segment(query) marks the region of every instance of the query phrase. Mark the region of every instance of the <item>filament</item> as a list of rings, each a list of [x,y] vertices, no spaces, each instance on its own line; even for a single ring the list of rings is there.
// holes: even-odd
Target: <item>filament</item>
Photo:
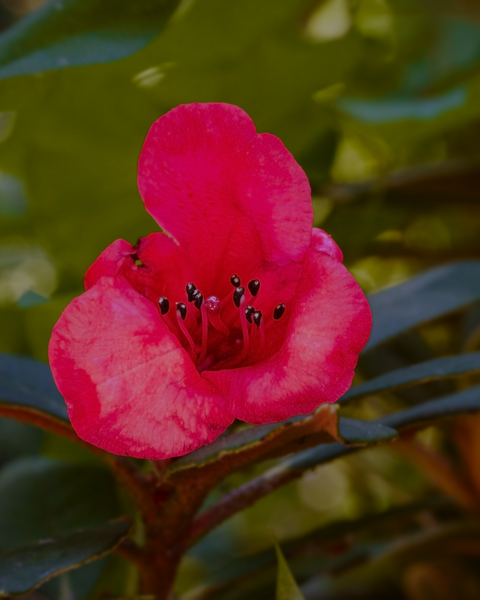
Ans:
[[[240,361],[242,361],[246,356],[248,352],[249,346],[249,337],[248,326],[245,313],[245,309],[243,307],[245,304],[245,296],[243,296],[240,302],[239,313],[240,311],[240,319],[242,328],[243,340],[243,347],[242,352],[240,356]]]
[[[181,316],[180,312],[177,308],[176,313],[178,324],[181,330],[188,342],[189,343],[191,355],[193,360],[195,360],[196,353],[195,346],[195,345],[191,336],[186,328]]]
[[[260,335],[260,348],[259,346],[260,353],[262,353],[265,345],[265,326],[263,316],[260,323],[260,326],[258,327]]]
[[[208,319],[206,307],[203,301],[200,309],[201,313],[202,333],[201,352],[197,362],[201,363],[204,361],[207,353],[208,331]]]

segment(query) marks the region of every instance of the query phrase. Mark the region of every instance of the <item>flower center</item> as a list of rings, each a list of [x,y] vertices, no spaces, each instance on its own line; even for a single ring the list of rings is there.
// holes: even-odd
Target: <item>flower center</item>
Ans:
[[[264,314],[253,306],[258,297],[261,286],[259,279],[252,279],[245,289],[237,275],[232,275],[229,282],[235,287],[234,292],[221,299],[213,295],[205,298],[192,281],[186,284],[186,302],[175,302],[175,312],[170,311],[171,304],[168,298],[162,296],[158,301],[160,313],[170,330],[174,333],[191,356],[199,372],[209,369],[214,370],[233,368],[250,364],[264,355],[267,331],[285,314],[285,303],[278,304],[273,311],[273,320],[264,318]]]

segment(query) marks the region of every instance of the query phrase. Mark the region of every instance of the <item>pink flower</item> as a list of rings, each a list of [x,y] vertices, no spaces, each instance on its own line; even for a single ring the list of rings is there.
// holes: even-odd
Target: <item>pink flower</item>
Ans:
[[[154,232],[133,245],[118,239],[105,250],[85,274],[86,292],[69,304],[53,330],[48,354],[56,383],[65,399],[73,426],[81,438],[112,453],[156,460],[182,455],[214,440],[236,418],[254,424],[279,421],[337,400],[350,387],[357,359],[371,331],[371,314],[362,290],[343,266],[341,251],[327,233],[313,228],[309,184],[305,174],[278,138],[269,134],[257,134],[250,117],[237,107],[225,104],[196,104],[180,106],[158,119],[151,128],[140,155],[138,185],[147,210],[167,234]]]

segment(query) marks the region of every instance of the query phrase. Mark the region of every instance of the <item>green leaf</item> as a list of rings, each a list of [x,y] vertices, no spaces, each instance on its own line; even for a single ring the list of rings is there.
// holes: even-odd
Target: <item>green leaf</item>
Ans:
[[[281,440],[289,441],[296,436],[294,432],[298,431],[298,436],[305,436],[309,434],[318,433],[316,425],[322,422],[321,408],[312,414],[293,417],[285,421],[246,428],[229,435],[225,435],[219,438],[214,442],[203,447],[175,461],[167,470],[167,476],[187,468],[198,468],[231,455],[237,455],[278,442],[281,444]],[[333,441],[332,437],[324,431],[324,441]],[[333,415],[335,420],[337,416]]]
[[[35,542],[40,539],[47,539],[85,527],[94,527],[118,516],[119,510],[115,483],[109,471],[104,468],[74,464],[37,457],[12,460],[0,473],[0,551],[8,551],[19,546]],[[64,577],[76,597],[84,597],[89,593],[102,573],[104,566],[103,561],[98,561]],[[51,581],[49,585],[49,597],[57,597],[58,582]]]
[[[199,467],[219,459],[228,454],[239,453],[259,444],[267,438],[281,429],[305,417],[296,417],[284,422],[262,425],[254,427],[249,427],[229,435],[222,436],[212,443],[208,444],[197,450],[178,459],[168,468],[167,473],[171,474],[179,470],[192,467]]]
[[[428,98],[400,96],[396,98],[364,100],[352,98],[341,98],[336,105],[352,117],[369,124],[378,124],[411,121],[426,121],[435,119],[450,111],[457,109],[465,105],[467,98],[467,90],[464,85],[435,96]]]
[[[0,550],[6,550],[12,547],[39,539],[49,537],[83,527],[98,525],[118,515],[118,504],[114,480],[108,470],[104,468],[74,464],[38,457],[30,457],[12,461],[0,471]]]
[[[179,3],[179,0],[144,0],[140,2],[117,2],[113,0],[104,0],[100,3],[94,0],[50,0],[46,5],[30,14],[0,36],[0,79],[67,68],[67,67],[108,62],[126,57],[145,47],[160,31]]]
[[[399,430],[426,425],[443,418],[480,411],[480,386],[476,386],[464,391],[427,402],[420,405],[387,416],[372,422]],[[348,447],[340,443],[334,443],[307,450],[283,461],[272,470],[299,470],[303,471],[328,462],[357,451],[362,448],[352,446]]]
[[[34,589],[50,578],[100,558],[113,551],[118,544],[129,532],[131,528],[131,521],[127,519],[119,519],[97,527],[78,531],[38,541],[4,553],[0,557],[0,597],[22,595]]]
[[[166,471],[166,477],[171,477],[186,469],[197,469],[218,461],[232,457],[236,461],[242,461],[242,458],[252,451],[252,463],[300,451],[311,446],[331,443],[339,439],[350,445],[366,445],[387,441],[398,436],[395,430],[380,423],[347,418],[338,418],[333,414],[334,419],[328,427],[325,422],[321,427],[314,427],[315,423],[321,423],[322,414],[318,410],[311,414],[297,416],[283,422],[248,428],[221,438],[174,462]],[[238,462],[237,468],[247,463]]]
[[[480,386],[475,386],[466,390],[430,401],[414,407],[403,410],[376,421],[393,428],[402,429],[414,427],[440,419],[467,413],[480,411]]]
[[[304,600],[304,596],[302,594],[295,581],[286,561],[278,544],[275,545],[276,550],[278,565],[277,581],[276,596],[276,600]]]
[[[55,384],[50,369],[48,365],[34,360],[4,353],[0,353],[0,405],[25,408],[44,413],[53,418],[69,423],[66,405]]]
[[[397,435],[397,431],[381,423],[350,418],[340,417],[338,421],[338,433],[339,437],[345,444],[354,445],[370,445],[383,442],[394,439]]]
[[[7,461],[20,456],[31,455],[39,453],[42,447],[44,436],[44,431],[34,426],[11,419],[0,418],[0,465]]]
[[[443,266],[426,272],[402,284],[370,296],[369,300],[373,316],[373,328],[365,352],[403,332],[416,326],[465,307],[480,299],[480,261],[467,261]]]
[[[429,381],[475,373],[480,371],[480,352],[464,354],[454,356],[435,359],[401,369],[396,370],[353,387],[339,400],[342,404],[354,399],[370,394],[381,392],[386,390],[397,389],[408,385],[424,383]]]

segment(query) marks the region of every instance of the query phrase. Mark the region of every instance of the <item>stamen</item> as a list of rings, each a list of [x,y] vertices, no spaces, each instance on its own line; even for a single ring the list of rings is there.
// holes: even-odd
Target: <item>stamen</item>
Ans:
[[[248,283],[248,288],[250,292],[253,297],[256,297],[259,291],[260,287],[260,282],[258,279],[254,279]]]
[[[200,309],[203,304],[203,295],[197,289],[193,297],[194,304],[197,309]]]
[[[263,316],[261,311],[255,311],[253,318],[254,322],[258,329],[260,334],[260,344],[259,351],[262,353],[265,342],[265,328],[264,323]]]
[[[243,309],[243,305],[245,301],[244,295],[242,295],[239,302],[241,326],[242,326],[243,342],[243,347],[242,352],[239,358],[238,362],[240,362],[245,358],[248,353],[249,345],[249,335],[246,314],[246,310]]]
[[[209,321],[214,328],[219,332],[225,335],[229,335],[229,330],[227,326],[223,323],[219,314],[221,306],[221,302],[216,296],[211,296],[205,300],[204,305],[206,309]]]
[[[255,311],[254,307],[248,305],[245,310],[245,314],[247,321],[251,324],[253,323],[252,318]]]
[[[187,283],[186,287],[186,291],[188,300],[188,302],[192,302],[194,299],[194,295],[197,290],[196,286],[192,283]]]
[[[186,318],[187,312],[186,305],[183,303],[176,302],[177,314],[178,312],[181,317],[181,319],[184,321]]]
[[[284,315],[285,311],[285,305],[286,304],[282,303],[276,306],[274,310],[273,317],[276,320],[278,320]]]
[[[169,305],[169,300],[165,297],[160,297],[158,301],[158,302],[160,309],[161,314],[164,315],[169,312],[170,303]]]
[[[238,287],[241,285],[241,282],[239,277],[235,274],[231,276],[230,281],[233,286],[237,288]]]
[[[240,307],[241,300],[245,293],[245,288],[240,286],[236,288],[233,295],[233,299],[236,307]]]
[[[200,308],[201,312],[202,332],[202,337],[201,350],[200,355],[198,359],[198,363],[202,364],[206,357],[207,352],[208,332],[208,319],[206,307],[204,302],[202,302]]]
[[[190,347],[191,354],[192,360],[195,360],[196,354],[195,345],[192,338],[187,330],[183,321],[185,320],[187,313],[187,309],[184,303],[176,303],[176,309],[177,307],[176,313],[178,324],[181,330],[188,342]]]

